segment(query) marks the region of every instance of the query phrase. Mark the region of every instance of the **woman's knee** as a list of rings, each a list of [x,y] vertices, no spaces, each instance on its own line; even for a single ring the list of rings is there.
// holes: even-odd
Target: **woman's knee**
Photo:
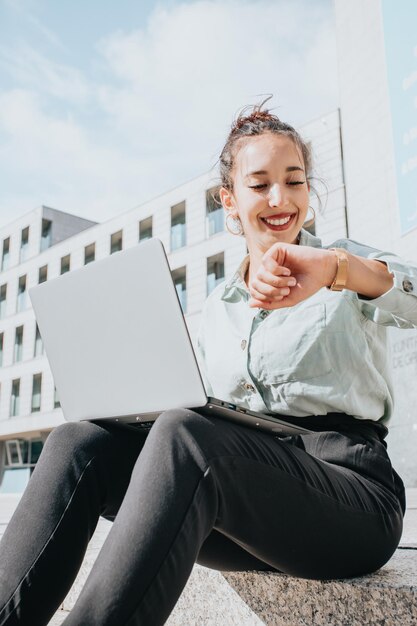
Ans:
[[[200,464],[206,466],[218,448],[219,438],[219,434],[216,428],[216,420],[199,414],[193,410],[179,408],[181,409],[171,409],[163,412],[157,419],[155,423],[152,427],[149,435],[148,446],[152,442],[160,449],[168,450],[176,448],[185,452],[184,459],[188,458],[190,455],[199,459]]]
[[[44,448],[43,454],[51,453],[62,458],[72,458],[78,454],[90,456],[95,456],[103,445],[103,442],[106,438],[106,433],[98,425],[91,422],[82,421],[84,422],[68,422],[61,424],[53,429],[47,439]]]
[[[177,409],[169,409],[160,414],[152,428],[152,431],[157,431],[160,436],[166,438],[174,437],[177,438],[183,435],[189,436],[191,434],[197,437],[201,437],[213,426],[209,419],[190,409],[179,408]]]

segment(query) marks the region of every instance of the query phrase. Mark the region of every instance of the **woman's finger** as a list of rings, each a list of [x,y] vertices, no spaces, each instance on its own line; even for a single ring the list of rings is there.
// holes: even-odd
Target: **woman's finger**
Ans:
[[[277,276],[268,270],[261,267],[257,273],[256,278],[263,283],[269,284],[276,289],[295,286],[297,282],[296,278],[292,276],[283,276],[281,275]]]
[[[290,288],[285,286],[281,287],[275,287],[268,282],[255,278],[252,282],[250,287],[263,296],[267,299],[269,299],[281,296],[287,296],[290,292]]]
[[[289,288],[280,289],[278,290],[272,287],[257,280],[254,280],[251,284],[249,289],[251,296],[261,301],[267,301],[273,299],[281,299],[290,292]]]
[[[274,275],[280,276],[291,275],[290,269],[284,266],[279,264],[275,259],[270,256],[267,256],[262,259],[261,267],[263,266],[266,270],[270,272]]]

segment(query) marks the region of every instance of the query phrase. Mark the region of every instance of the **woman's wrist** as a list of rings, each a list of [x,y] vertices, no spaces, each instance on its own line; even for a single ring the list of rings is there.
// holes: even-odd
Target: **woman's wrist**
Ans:
[[[348,270],[345,288],[372,299],[380,296],[387,292],[393,285],[393,276],[388,269],[385,262],[373,259],[366,259],[353,254],[345,250],[348,261]],[[328,250],[328,255],[325,274],[325,285],[330,288],[334,281],[337,274],[339,265],[338,260],[338,253],[334,250]]]
[[[336,258],[336,271],[332,282],[328,288],[335,291],[341,291],[346,288],[348,278],[349,270],[349,262],[346,250],[342,248],[329,248],[329,251],[331,251],[335,254]]]

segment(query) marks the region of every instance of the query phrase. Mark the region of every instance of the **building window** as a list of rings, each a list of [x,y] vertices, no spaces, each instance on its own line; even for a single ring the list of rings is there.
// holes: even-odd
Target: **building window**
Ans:
[[[46,281],[47,279],[47,273],[48,269],[47,265],[46,265],[39,268],[38,283],[40,284]]]
[[[70,254],[67,255],[61,258],[61,267],[60,271],[61,275],[69,271],[70,271]]]
[[[182,247],[186,245],[186,205],[184,200],[183,202],[171,207],[171,251]]]
[[[111,235],[110,255],[118,251],[122,250],[122,239],[123,231],[121,230]]]
[[[0,493],[22,493],[26,487],[31,474],[40,455],[43,445],[42,441],[37,439],[31,440],[15,439],[5,441],[5,458],[4,471],[0,487]]]
[[[145,219],[144,219],[139,222],[139,241],[142,241],[147,239],[152,238],[152,216],[149,217]]]
[[[19,312],[25,309],[26,307],[27,302],[26,293],[27,295],[26,286],[26,275],[19,277],[18,289],[17,304],[17,312]]]
[[[4,333],[0,333],[0,368],[3,364],[3,358],[4,340]]]
[[[21,236],[20,257],[20,262],[22,262],[27,259],[28,255],[29,245],[29,226],[21,230]]]
[[[3,240],[2,256],[1,269],[1,271],[7,270],[9,266],[10,254],[10,237],[9,237]]]
[[[92,243],[84,248],[84,263],[85,265],[95,260],[95,243]]]
[[[18,362],[22,360],[23,352],[23,329],[24,329],[23,325],[18,327],[17,327],[15,332],[14,355],[14,362]]]
[[[40,250],[43,251],[50,247],[52,243],[52,221],[46,219],[42,219],[41,242]]]
[[[219,232],[224,231],[225,227],[224,216],[224,210],[219,197],[219,187],[214,187],[206,191],[206,226],[207,236],[209,237]]]
[[[10,404],[10,416],[18,416],[20,409],[20,379],[16,379],[12,381],[11,401]]]
[[[38,325],[36,324],[35,344],[34,349],[34,357],[36,357],[42,355],[43,351],[43,344]]]
[[[225,273],[224,272],[224,254],[223,252],[207,258],[207,294],[208,296],[218,284],[224,280]]]
[[[7,288],[7,284],[5,284],[0,287],[0,319],[6,316],[6,304]]]
[[[40,411],[41,403],[41,396],[42,374],[40,373],[33,375],[32,394],[31,413]]]
[[[27,462],[27,448],[20,445],[24,441],[20,442],[19,440],[7,440],[5,443],[6,455],[5,464],[8,466],[12,466],[21,465]]]
[[[61,406],[60,403],[58,396],[56,387],[54,387],[54,409],[59,408]]]
[[[183,267],[176,269],[172,271],[172,276],[181,306],[184,313],[186,312],[187,304],[186,281],[186,268],[184,265]]]

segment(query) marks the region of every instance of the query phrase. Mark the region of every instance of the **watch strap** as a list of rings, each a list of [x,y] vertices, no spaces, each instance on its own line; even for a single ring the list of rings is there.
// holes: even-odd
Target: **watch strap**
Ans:
[[[348,257],[346,251],[342,248],[328,248],[335,252],[337,257],[337,269],[336,274],[332,283],[328,288],[333,291],[342,291],[345,287],[347,282],[348,274],[348,270],[349,264]]]

